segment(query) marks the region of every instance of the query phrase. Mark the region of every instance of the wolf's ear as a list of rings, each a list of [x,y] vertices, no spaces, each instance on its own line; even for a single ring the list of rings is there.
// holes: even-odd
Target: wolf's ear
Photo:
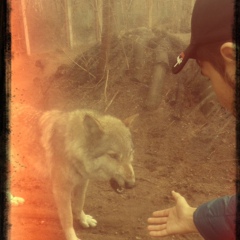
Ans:
[[[93,137],[98,138],[102,136],[103,132],[103,130],[100,124],[97,119],[87,114],[88,115],[85,115],[83,122],[83,124],[88,135]]]
[[[123,122],[126,126],[130,128],[133,122],[139,115],[138,113],[133,115],[129,117],[127,117],[127,118],[123,120]]]

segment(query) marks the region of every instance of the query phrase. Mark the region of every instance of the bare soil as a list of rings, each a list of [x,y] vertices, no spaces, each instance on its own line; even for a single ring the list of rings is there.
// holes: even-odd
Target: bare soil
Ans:
[[[147,218],[151,216],[153,211],[170,207],[174,205],[171,195],[171,190],[179,191],[188,201],[190,205],[195,206],[217,197],[235,193],[235,119],[219,107],[214,99],[210,101],[214,106],[214,112],[200,109],[199,88],[191,87],[184,85],[182,102],[181,106],[171,100],[178,87],[173,76],[166,79],[161,102],[157,110],[153,111],[146,111],[143,107],[149,85],[147,81],[134,81],[126,76],[118,80],[115,84],[104,87],[97,91],[93,91],[94,83],[77,85],[78,91],[70,93],[67,97],[55,88],[55,92],[48,95],[48,104],[44,104],[44,97],[42,89],[46,86],[46,81],[40,81],[54,73],[59,65],[71,62],[76,54],[69,52],[67,54],[57,52],[49,54],[28,57],[15,55],[12,61],[11,100],[32,105],[38,108],[56,108],[69,109],[87,107],[111,114],[122,119],[139,113],[132,126],[131,130],[135,147],[135,159],[134,164],[137,186],[132,190],[128,190],[118,196],[106,182],[91,182],[86,198],[85,211],[96,218],[98,222],[98,227],[90,229],[83,229],[76,224],[75,228],[80,239],[103,240],[143,240],[151,239],[147,232]],[[64,235],[57,215],[49,181],[36,174],[35,170],[28,166],[24,166],[20,161],[15,161],[11,164],[13,169],[10,181],[12,194],[23,197],[25,201],[24,205],[10,207],[9,216],[9,236],[11,240],[64,240]],[[164,239],[185,239],[198,240],[202,239],[197,233],[183,236],[171,236]],[[37,59],[41,59],[42,66],[36,66]],[[181,114],[176,115],[180,110]]]

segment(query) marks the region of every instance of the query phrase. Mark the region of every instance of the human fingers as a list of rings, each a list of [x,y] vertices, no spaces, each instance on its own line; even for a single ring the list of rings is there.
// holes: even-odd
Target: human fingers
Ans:
[[[148,218],[147,222],[148,220],[148,223],[153,224],[162,224],[167,222],[167,217],[163,217],[159,218]]]
[[[172,190],[172,195],[175,200],[176,201],[181,198],[183,198],[183,197],[180,193],[173,191]]]
[[[167,217],[169,214],[170,208],[168,209],[166,209],[158,211],[153,212],[152,215],[154,217]]]
[[[165,229],[166,229],[166,224],[161,224],[163,225],[150,225],[146,228],[150,231],[161,231]]]
[[[188,207],[189,205],[184,197],[180,194],[178,192],[172,191],[172,195],[175,200],[177,204],[181,205],[181,207]]]
[[[167,233],[166,226],[163,230],[151,231],[149,231],[149,235],[152,237],[164,237],[170,235]]]

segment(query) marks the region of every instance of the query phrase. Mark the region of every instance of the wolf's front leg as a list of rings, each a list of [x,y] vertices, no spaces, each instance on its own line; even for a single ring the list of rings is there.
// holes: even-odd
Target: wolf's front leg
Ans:
[[[73,218],[71,206],[71,192],[72,188],[68,185],[65,183],[60,183],[60,181],[56,181],[58,182],[53,183],[53,192],[58,211],[59,218],[67,240],[79,240],[77,236],[73,227]]]
[[[74,219],[75,219],[85,228],[91,227],[95,227],[97,225],[97,221],[91,216],[84,213],[83,209],[85,198],[86,192],[88,185],[89,180],[82,180],[82,182],[78,184],[74,187],[72,198],[72,206]]]

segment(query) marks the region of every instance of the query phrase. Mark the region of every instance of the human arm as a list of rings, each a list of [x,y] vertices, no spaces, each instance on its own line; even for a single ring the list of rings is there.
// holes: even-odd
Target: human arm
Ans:
[[[223,196],[225,197],[218,198],[203,204],[198,207],[193,216],[193,220],[199,232],[204,238],[206,240],[224,240],[228,239],[229,240],[236,239],[235,233],[236,205],[236,196]]]
[[[193,208],[189,206],[184,197],[183,197],[178,193],[172,191],[172,194],[176,202],[175,206],[171,208],[159,211],[153,213],[153,217],[148,219],[149,224],[148,228],[150,236],[157,237],[162,237],[170,235],[179,234],[184,234],[194,232],[199,232],[203,236],[205,240],[227,240],[235,239],[235,225],[236,203],[236,196],[227,196],[210,201],[201,205],[197,208]]]

